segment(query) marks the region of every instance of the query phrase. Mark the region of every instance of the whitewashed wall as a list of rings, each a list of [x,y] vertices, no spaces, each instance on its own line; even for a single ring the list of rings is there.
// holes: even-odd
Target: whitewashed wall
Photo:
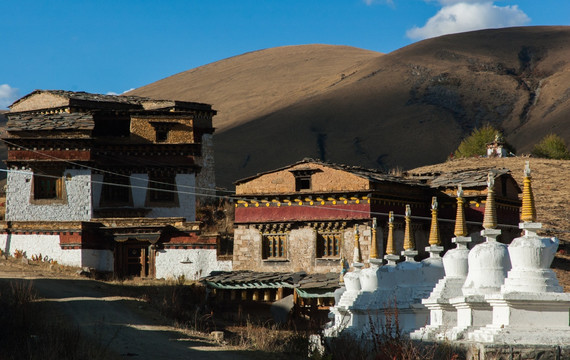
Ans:
[[[148,174],[138,173],[133,173],[130,177],[131,189],[132,193],[133,205],[136,208],[145,208],[146,197],[148,184]]]
[[[152,207],[152,209],[146,216],[152,218],[163,217],[183,217],[188,221],[195,221],[196,203],[195,187],[196,185],[196,176],[193,174],[177,174],[175,178],[178,192],[178,206],[174,207]],[[146,203],[149,179],[147,174],[132,174],[131,179],[133,203],[134,207],[143,207],[147,208],[151,206]]]
[[[104,178],[103,174],[93,174],[92,177],[92,204],[94,208],[99,208],[102,191],[103,182]]]
[[[162,278],[167,279],[172,278],[176,278],[181,275],[184,275],[186,279],[195,280],[208,275],[212,271],[232,271],[232,260],[217,261],[216,249],[165,249],[157,251],[155,264],[156,270],[156,278]]]
[[[196,185],[195,178],[195,174],[177,174],[175,178],[178,192],[178,207],[153,207],[151,211],[147,216],[152,218],[161,217],[183,217],[188,221],[194,221],[195,219],[196,206],[195,185]]]
[[[47,205],[31,204],[31,190],[33,174],[31,171],[13,171],[8,173],[6,196],[6,220],[11,221],[87,221],[91,219],[92,215],[91,192],[91,170],[86,170],[66,169],[63,175],[70,174],[72,179],[65,180],[66,203],[60,204],[51,204]]]
[[[101,271],[113,271],[113,252],[109,250],[71,249],[61,249],[59,235],[16,234],[0,234],[0,249],[10,255],[14,255],[16,250],[23,251],[28,259],[41,254],[43,259],[46,255],[49,259],[54,260],[63,265],[79,267],[89,267]]]
[[[197,197],[204,201],[211,200],[211,198],[204,195],[210,195],[215,194],[215,167],[213,135],[211,134],[204,134],[202,137],[202,156],[198,158],[197,162],[201,169],[197,176],[196,185],[198,189],[196,192],[201,194]]]

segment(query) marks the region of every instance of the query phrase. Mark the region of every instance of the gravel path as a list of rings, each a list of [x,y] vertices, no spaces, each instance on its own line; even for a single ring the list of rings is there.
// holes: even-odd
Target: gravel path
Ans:
[[[87,279],[69,277],[64,275],[54,278],[52,274],[32,272],[23,268],[15,268],[3,261],[0,265],[0,281],[19,279],[23,281],[32,281],[39,297],[38,301],[44,302],[51,311],[50,315],[68,321],[73,321],[84,334],[90,336],[115,353],[121,358],[138,359],[174,359],[237,360],[250,358],[247,352],[222,346],[201,335],[187,333],[167,325],[164,319],[144,302],[134,298],[112,295],[101,282]]]

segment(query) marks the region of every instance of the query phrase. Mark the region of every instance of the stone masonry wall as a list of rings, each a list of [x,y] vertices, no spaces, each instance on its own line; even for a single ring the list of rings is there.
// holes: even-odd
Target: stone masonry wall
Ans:
[[[196,280],[208,275],[213,271],[232,271],[232,262],[228,260],[226,261],[217,261],[217,254],[215,249],[165,249],[157,251],[155,264],[156,268],[156,278],[172,279],[183,275],[187,279]]]
[[[294,229],[289,232],[287,247],[287,259],[279,260],[268,260],[262,259],[262,235],[256,228],[241,225],[234,231],[234,245],[233,266],[234,270],[247,270],[280,272],[297,271],[305,271],[309,273],[322,273],[339,271],[340,258],[328,259],[317,259],[316,231],[310,227],[305,227]],[[344,229],[343,239],[340,253],[351,263],[353,258],[354,240],[354,227]],[[371,236],[371,228],[366,225],[359,225],[360,236],[359,240],[362,259],[366,261],[369,257]],[[382,238],[383,234],[381,230],[377,233],[378,241],[378,253],[383,254]]]
[[[158,116],[154,117],[150,116],[131,116],[131,134],[150,142],[156,142],[156,130],[150,122],[158,122],[168,124],[170,124],[171,128],[168,132],[167,140],[161,143],[168,144],[185,144],[194,143],[192,127],[192,117],[186,116],[182,117],[180,116],[175,118]]]
[[[12,171],[8,173],[6,197],[6,220],[11,221],[87,221],[91,219],[92,215],[91,192],[91,170],[86,170],[67,169],[63,172],[65,187],[65,198],[63,203],[43,204],[31,204],[31,190],[33,174],[31,171]],[[68,180],[68,173],[71,177]]]
[[[24,111],[44,109],[61,107],[69,105],[69,100],[62,97],[51,94],[41,93],[43,94],[35,94],[34,96],[24,100],[12,107],[11,111],[15,112],[20,111]]]
[[[250,181],[237,185],[236,190],[236,195],[247,194],[268,194],[291,193],[295,193],[295,178],[291,171],[298,169],[318,169],[322,171],[314,173],[311,178],[311,192],[344,191],[354,191],[365,190],[369,188],[369,181],[345,171],[338,170],[317,164],[300,164],[288,169],[263,175]]]

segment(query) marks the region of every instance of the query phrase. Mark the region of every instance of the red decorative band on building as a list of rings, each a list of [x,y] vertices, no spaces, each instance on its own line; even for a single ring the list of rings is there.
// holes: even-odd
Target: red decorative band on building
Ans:
[[[366,219],[370,217],[370,204],[366,203],[350,204],[302,206],[291,206],[283,205],[279,207],[237,207],[235,210],[235,223],[256,223],[268,221],[310,220],[318,220],[357,219]]]
[[[8,161],[43,160],[52,160],[57,159],[83,161],[91,161],[91,150],[38,150],[34,151],[28,150],[12,150],[8,152]]]

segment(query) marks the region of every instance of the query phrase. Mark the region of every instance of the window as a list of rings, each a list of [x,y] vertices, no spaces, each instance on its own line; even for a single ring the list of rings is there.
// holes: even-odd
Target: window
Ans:
[[[168,130],[166,129],[156,129],[156,142],[163,142],[167,141],[168,137]]]
[[[151,176],[149,179],[148,203],[152,205],[161,204],[169,205],[173,205],[177,204],[178,199],[177,194],[177,190],[174,175],[163,175],[161,176]]]
[[[341,245],[342,232],[317,232],[317,257],[322,258],[339,258]]]
[[[128,176],[124,176],[112,174],[105,174],[104,177],[101,196],[101,203],[108,204],[129,204],[131,199],[130,183],[130,179]]]
[[[296,170],[291,170],[291,172],[295,178],[295,191],[299,192],[300,191],[308,191],[312,189],[312,175],[317,172],[322,171],[319,169],[298,169]]]
[[[165,122],[151,122],[151,125],[154,127],[155,131],[155,140],[157,143],[160,142],[165,142],[168,140],[168,136],[169,132],[176,124],[177,123]]]
[[[308,176],[297,176],[295,179],[295,185],[296,191],[311,190],[311,179],[310,175]]]
[[[262,235],[263,247],[263,259],[287,259],[287,234],[283,233],[267,233]]]
[[[44,174],[45,175],[34,174],[33,181],[33,200],[42,200],[46,199],[53,200],[59,200],[63,199],[64,191],[64,181],[61,176]]]

